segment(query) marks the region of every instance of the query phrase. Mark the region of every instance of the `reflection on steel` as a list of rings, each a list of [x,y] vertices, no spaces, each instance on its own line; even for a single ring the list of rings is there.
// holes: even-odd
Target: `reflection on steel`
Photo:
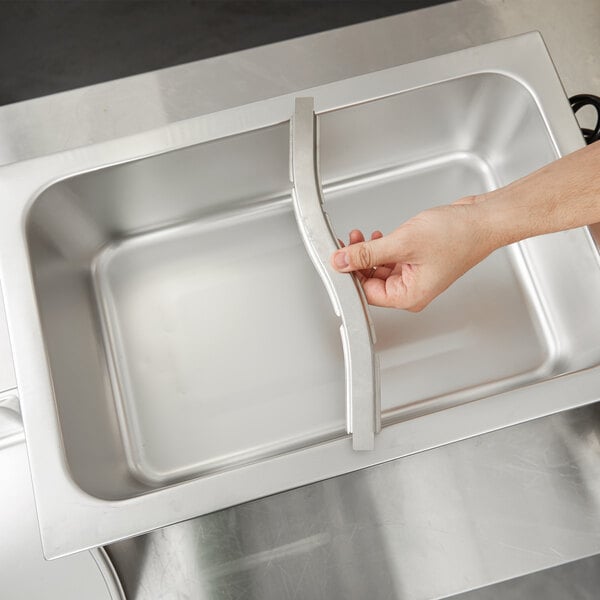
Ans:
[[[182,523],[109,546],[109,552],[123,583],[128,600],[154,600],[160,597],[253,600],[332,599],[357,600],[426,600],[437,599],[600,552],[600,409],[594,405],[527,423],[274,496]],[[488,598],[505,598],[499,593]]]
[[[293,216],[289,175],[289,122],[295,98],[292,94],[182,122],[135,136],[3,167],[0,174],[8,202],[0,203],[0,269],[44,550],[50,558],[109,542],[268,495],[597,400],[600,381],[600,323],[596,320],[600,275],[597,251],[585,229],[536,238],[494,254],[471,271],[421,315],[373,309],[381,362],[382,428],[372,452],[354,452],[345,428],[343,361],[336,318],[302,244]],[[337,232],[378,220],[396,224],[425,208],[513,180],[582,144],[581,135],[540,36],[534,33],[305,91],[314,98],[321,133],[320,164],[327,212]]]
[[[155,599],[160,588],[166,597],[262,599],[295,597],[311,599],[352,598],[422,600],[552,566],[600,551],[599,422],[597,410],[591,407],[534,421],[328,481],[170,527],[111,547],[132,600]],[[600,4],[595,0],[507,0],[501,1],[463,0],[440,6],[93,86],[0,108],[0,163],[6,164],[123,137],[193,117],[434,56],[533,30],[541,31],[568,94],[600,90],[597,45]],[[3,500],[6,531],[27,523],[30,545],[3,544],[2,577],[5,592],[9,575],[15,575],[16,589],[32,598],[22,584],[36,584],[34,577],[23,578],[22,572],[30,573],[28,559],[42,563],[24,444],[17,444],[0,451],[0,490],[16,499],[14,506]],[[2,310],[0,315],[0,388],[9,389],[16,385]],[[43,599],[48,595],[50,569],[56,576],[55,583],[71,581],[60,568],[71,569],[70,559],[45,563]],[[540,403],[560,411],[560,394],[568,402],[578,384],[574,382],[551,395],[541,394]],[[574,597],[576,587],[562,581],[567,593],[539,595],[548,599]],[[459,429],[456,423],[436,422],[441,435]],[[490,423],[509,417],[496,404]],[[80,449],[90,440],[91,429],[83,428]],[[449,107],[444,96],[429,116]],[[410,431],[420,439],[429,429],[414,428]],[[81,598],[80,587],[69,587],[73,598]],[[109,431],[101,429],[99,437],[114,441]],[[29,490],[26,503],[15,491]],[[484,597],[495,600],[504,597],[496,592]],[[465,173],[477,173],[466,160]],[[508,130],[500,126],[494,130],[499,137]],[[457,173],[450,163],[446,174]]]
[[[124,600],[123,591],[112,564],[103,548],[97,548],[55,561],[45,561],[41,548],[26,449],[19,413],[19,405],[15,389],[0,394],[0,529],[2,536],[0,547],[0,577],[1,585],[0,598],[9,600]]]

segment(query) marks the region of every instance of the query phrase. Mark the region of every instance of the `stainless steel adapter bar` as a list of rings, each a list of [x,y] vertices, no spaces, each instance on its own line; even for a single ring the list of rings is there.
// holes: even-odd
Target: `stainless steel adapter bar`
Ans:
[[[333,308],[342,321],[340,328],[344,353],[346,380],[347,431],[352,434],[353,450],[371,450],[374,446],[374,434],[380,429],[379,389],[378,381],[379,373],[378,361],[374,349],[375,334],[362,288],[354,275],[337,273],[330,263],[330,257],[339,246],[327,214],[324,209],[318,166],[318,139],[313,97],[295,98],[295,110],[291,121],[290,172],[293,189],[292,193],[295,216],[306,249],[329,294]]]

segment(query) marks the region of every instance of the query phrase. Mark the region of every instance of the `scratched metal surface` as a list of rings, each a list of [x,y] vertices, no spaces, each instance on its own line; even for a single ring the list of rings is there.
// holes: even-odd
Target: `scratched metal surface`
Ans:
[[[176,121],[366,73],[481,44],[537,29],[542,33],[568,93],[600,90],[600,70],[598,66],[597,36],[600,23],[600,3],[596,0],[459,0],[447,4],[195,62],[5,106],[0,108],[0,165],[140,132]]]
[[[421,59],[537,29],[542,33],[568,94],[584,91],[600,93],[600,75],[597,33],[600,22],[600,2],[592,0],[460,0],[438,6],[239,52],[0,107],[0,165],[28,159],[148,130],[183,119]],[[0,390],[16,387],[3,311],[0,306]]]
[[[600,408],[593,406],[524,424],[233,508],[166,528],[108,547],[129,599],[187,598],[263,600],[320,599],[427,599],[440,598],[600,552]]]
[[[0,165],[28,159],[148,130],[183,119],[421,59],[537,29],[542,33],[568,94],[584,91],[600,93],[600,75],[597,33],[600,22],[600,2],[595,0],[492,0],[461,0],[438,6],[239,52],[0,107]],[[6,330],[4,312],[0,306],[0,391],[16,385]]]
[[[600,552],[600,421],[597,407],[587,407],[508,429],[210,515],[113,545],[110,549],[130,598],[237,598],[241,599],[336,598],[440,598]],[[461,0],[450,4],[390,18],[0,108],[0,165],[154,128],[163,124],[255,100],[451,51],[534,29],[542,32],[568,93],[600,91],[600,75],[597,33],[600,22],[600,3],[594,0]],[[517,581],[470,593],[464,600],[496,598],[590,598],[599,581],[590,575],[592,559],[559,568],[563,584],[575,573],[563,596],[550,595],[557,589],[553,576],[538,575],[535,589]],[[0,389],[15,386],[3,315],[0,309]]]
[[[589,407],[505,430],[166,528],[139,538],[113,545],[110,549],[130,598],[138,600],[156,597],[268,599],[308,598],[387,598],[426,599],[441,598],[571,561],[600,551],[599,421],[597,408]],[[301,52],[290,46],[281,49],[282,64],[292,56],[299,63],[310,60],[313,51],[325,58],[315,62],[310,84],[429,56],[533,29],[541,30],[568,92],[600,91],[596,29],[600,21],[600,3],[578,0],[566,6],[559,0],[527,2],[466,0],[443,6],[305,40]],[[580,578],[592,570],[576,563],[561,568],[560,574],[541,574],[471,592],[467,600],[494,598],[560,598],[552,594],[562,589],[583,600],[595,593],[597,577]],[[342,50],[329,60],[328,41]],[[265,95],[271,92],[281,77],[265,83]],[[272,59],[270,73],[277,73],[277,59]],[[299,77],[298,87],[310,83]]]
[[[596,555],[532,574],[452,597],[452,600],[592,600],[597,600],[600,583],[600,556]]]

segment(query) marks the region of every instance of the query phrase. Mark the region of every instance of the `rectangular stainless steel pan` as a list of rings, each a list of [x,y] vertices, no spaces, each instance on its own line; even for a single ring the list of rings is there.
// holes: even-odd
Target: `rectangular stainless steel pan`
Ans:
[[[370,310],[377,341],[367,354],[359,441],[354,446],[374,449],[357,453],[347,432],[346,397],[356,369],[345,369],[338,317],[306,250],[307,240],[298,229],[289,174],[290,125],[297,97],[313,97],[319,138],[319,167],[323,203],[334,237],[345,237],[351,228],[389,230],[424,208],[503,185],[582,145],[581,136],[540,36],[534,33],[182,122],[142,134],[0,168],[0,269],[45,555],[54,557],[119,539],[234,504],[596,400],[600,386],[600,322],[596,307],[600,289],[599,255],[586,228],[537,238],[494,253],[419,315],[379,309]],[[381,414],[374,414],[376,360],[380,362]],[[345,325],[359,325],[354,316]]]

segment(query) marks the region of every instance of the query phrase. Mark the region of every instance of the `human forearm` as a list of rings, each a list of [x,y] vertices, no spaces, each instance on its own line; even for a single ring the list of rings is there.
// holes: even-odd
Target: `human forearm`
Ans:
[[[595,143],[552,163],[509,185],[479,197],[478,207],[493,239],[494,245],[498,247],[530,237],[600,222],[600,143]]]
[[[355,271],[370,304],[420,311],[467,271],[500,247],[530,237],[600,222],[600,143],[596,143],[555,162],[507,186],[485,194],[463,198],[450,205],[432,208],[416,215],[385,236],[376,231],[371,241],[365,241],[361,231],[353,231],[350,236],[350,245],[337,251],[332,257],[332,265],[341,272]]]

